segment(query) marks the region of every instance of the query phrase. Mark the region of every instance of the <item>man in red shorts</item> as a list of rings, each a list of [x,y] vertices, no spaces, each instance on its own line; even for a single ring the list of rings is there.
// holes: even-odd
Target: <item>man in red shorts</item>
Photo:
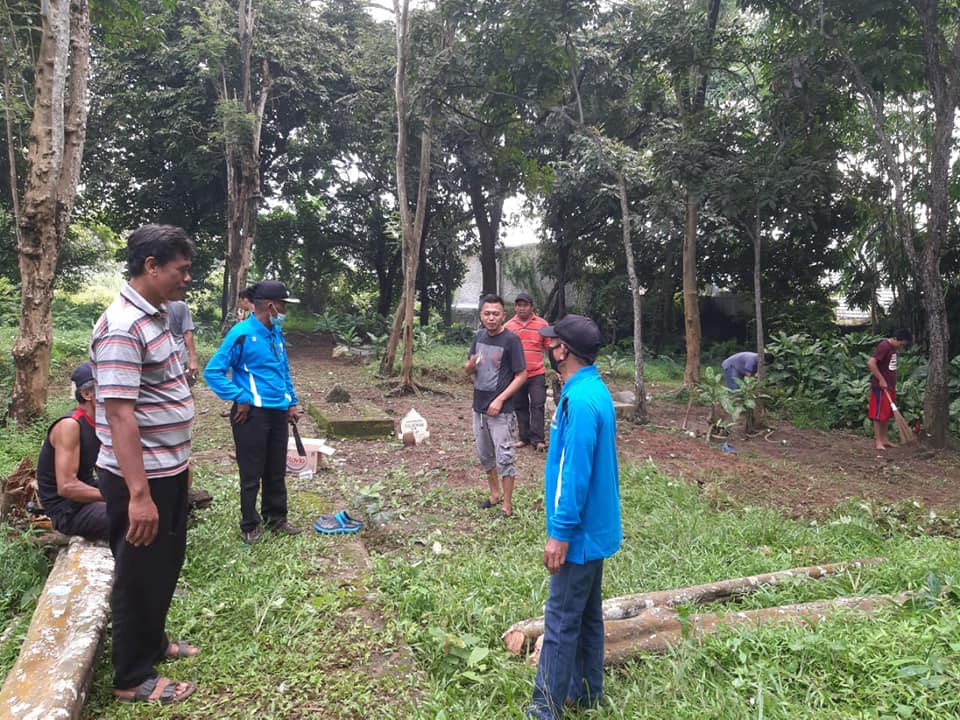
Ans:
[[[882,450],[893,445],[888,436],[889,422],[892,416],[891,400],[895,402],[896,396],[897,362],[897,352],[906,348],[912,340],[912,335],[909,329],[900,329],[893,336],[880,342],[867,363],[871,376],[871,383],[868,416],[873,422],[875,449]]]

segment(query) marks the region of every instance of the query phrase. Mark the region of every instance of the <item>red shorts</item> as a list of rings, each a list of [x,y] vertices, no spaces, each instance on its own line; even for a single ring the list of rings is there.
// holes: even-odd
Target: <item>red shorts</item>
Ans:
[[[885,392],[878,386],[871,385],[871,389],[868,413],[868,418],[875,421],[889,421],[893,415],[890,401],[887,397],[887,393],[895,404],[896,398],[896,394],[895,390],[888,390]]]

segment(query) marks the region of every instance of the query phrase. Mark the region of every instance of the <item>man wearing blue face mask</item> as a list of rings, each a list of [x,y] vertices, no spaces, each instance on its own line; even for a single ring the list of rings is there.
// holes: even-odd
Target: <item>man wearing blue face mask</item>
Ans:
[[[289,424],[299,420],[298,402],[292,383],[282,328],[288,303],[297,303],[281,282],[266,279],[250,288],[254,309],[248,318],[238,323],[230,330],[204,370],[205,381],[219,398],[234,402],[230,415],[241,485],[241,538],[247,544],[257,544],[261,535],[261,522],[276,532],[295,536],[302,531],[287,521],[287,493],[285,479]],[[261,494],[261,513],[256,512],[257,493]]]

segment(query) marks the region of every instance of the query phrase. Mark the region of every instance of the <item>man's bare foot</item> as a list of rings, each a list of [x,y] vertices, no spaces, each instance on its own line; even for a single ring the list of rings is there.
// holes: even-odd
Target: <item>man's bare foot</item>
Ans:
[[[875,449],[879,451],[883,451],[886,450],[886,446],[883,444],[875,444]]]

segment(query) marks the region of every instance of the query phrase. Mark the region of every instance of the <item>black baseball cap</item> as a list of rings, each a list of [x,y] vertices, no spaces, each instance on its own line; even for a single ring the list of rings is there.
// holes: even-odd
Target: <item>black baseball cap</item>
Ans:
[[[553,325],[540,329],[540,335],[546,337],[556,337],[566,345],[576,355],[592,363],[596,356],[602,344],[601,334],[597,325],[592,319],[582,316],[569,313]]]
[[[264,280],[254,285],[251,290],[251,300],[273,300],[282,301],[288,303],[300,303],[298,299],[290,297],[287,289],[283,283],[275,280]]]
[[[522,291],[517,294],[515,298],[514,303],[523,301],[532,305],[533,301],[532,297],[527,293]]]
[[[74,370],[70,377],[71,381],[77,389],[79,389],[93,382],[95,378],[93,366],[90,362],[84,362]]]

